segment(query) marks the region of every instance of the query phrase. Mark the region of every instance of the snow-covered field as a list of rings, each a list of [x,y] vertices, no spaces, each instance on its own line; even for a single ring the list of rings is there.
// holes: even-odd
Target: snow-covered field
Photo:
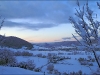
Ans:
[[[42,75],[44,74],[40,72],[36,72],[24,69],[16,67],[9,67],[5,66],[7,67],[3,66],[0,66],[0,75],[6,75],[4,74],[9,75],[15,75],[13,74],[18,75],[27,75],[31,74],[38,75]]]
[[[35,70],[30,70],[17,67],[13,67],[3,66],[1,64],[0,69],[0,74],[44,74],[45,71],[45,74],[57,74],[53,72],[57,71],[58,73],[59,74],[57,75],[62,74],[66,72],[68,75],[71,72],[79,72],[81,70],[84,75],[84,73],[87,74],[91,74],[97,71],[98,67],[96,61],[94,61],[92,62],[89,58],[95,59],[94,58],[93,53],[82,51],[73,51],[75,50],[69,51],[60,51],[62,50],[56,51],[43,51],[25,50],[21,49],[17,50],[11,49],[10,50],[15,52],[19,51],[20,52],[26,51],[34,54],[31,56],[15,56],[17,60],[17,62],[23,62],[21,61],[28,62],[26,61],[30,60],[34,61],[35,67],[36,68],[41,68],[41,71],[39,72],[35,72]],[[80,59],[83,58],[87,60],[89,64],[90,63],[93,65],[86,65],[88,64],[83,65],[79,62],[79,58]],[[54,68],[53,66],[53,71],[51,72],[47,69],[48,65],[51,65],[49,64],[53,64]],[[55,62],[50,61],[50,59],[54,60],[56,59],[60,59]],[[49,58],[49,54],[51,54],[52,58]],[[99,54],[100,54],[100,52],[96,52]]]

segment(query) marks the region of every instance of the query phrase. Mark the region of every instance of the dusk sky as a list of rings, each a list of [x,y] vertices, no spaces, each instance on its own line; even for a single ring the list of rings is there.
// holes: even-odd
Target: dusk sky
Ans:
[[[62,1],[63,0],[55,1],[45,1],[47,0],[40,1],[42,0],[36,1],[37,0],[33,1],[32,0],[30,1],[13,1],[9,0],[11,1],[0,1],[0,15],[2,15],[2,18],[5,18],[4,26],[2,28],[0,32],[0,34],[8,36],[15,36],[21,38],[30,42],[51,42],[62,41],[73,40],[72,36],[72,32],[73,34],[75,33],[74,29],[68,19],[69,19],[69,16],[74,16],[76,5],[76,1],[74,0],[69,0],[71,1],[66,0]],[[100,10],[97,6],[96,3],[98,1],[91,1],[93,0],[89,1],[90,6],[95,12],[93,13],[98,13]],[[80,3],[83,4],[86,2],[83,0],[83,1],[81,0]],[[99,11],[95,10],[98,9]]]

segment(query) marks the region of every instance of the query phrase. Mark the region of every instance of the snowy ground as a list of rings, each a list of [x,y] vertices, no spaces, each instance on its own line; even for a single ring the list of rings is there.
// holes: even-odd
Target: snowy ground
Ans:
[[[33,60],[37,68],[43,66],[41,70],[41,72],[36,72],[20,68],[16,67],[8,67],[0,66],[0,74],[44,74],[44,71],[47,75],[48,74],[47,65],[51,64],[49,63],[48,62],[48,58],[46,57],[45,58],[41,57],[37,57],[36,55],[41,53],[43,55],[47,56],[49,54],[47,53],[52,53],[56,55],[56,56],[63,57],[68,57],[72,59],[66,59],[56,62],[58,63],[53,63],[54,67],[54,69],[55,69],[62,73],[67,72],[65,73],[74,72],[72,71],[77,72],[80,70],[84,73],[87,74],[91,74],[91,73],[96,71],[97,69],[97,64],[96,62],[92,62],[93,64],[93,66],[83,65],[80,64],[78,60],[80,57],[83,58],[89,59],[88,58],[88,56],[91,56],[93,59],[94,57],[92,53],[85,53],[85,51],[78,51],[78,52],[76,55],[74,51],[35,51],[23,50],[19,49],[21,50],[15,50],[11,49],[11,50],[16,52],[17,51],[22,51],[20,52],[25,51],[29,51],[27,52],[33,53],[34,56],[16,56],[17,62],[25,61],[29,60]],[[97,53],[100,54],[100,52]]]
[[[90,67],[86,66],[80,65],[80,64],[77,59],[81,57],[82,58],[88,58],[88,56],[94,57],[92,56],[94,55],[67,55],[68,53],[67,52],[65,53],[64,51],[65,55],[58,55],[60,56],[71,57],[71,59],[67,59],[59,62],[60,63],[54,64],[54,68],[58,70],[58,71],[62,73],[65,72],[73,72],[71,71],[78,72],[80,70],[82,70],[83,73],[90,74],[91,72],[91,70],[89,69],[91,68],[94,72],[97,68],[97,65],[95,61],[93,64],[95,66],[89,66],[91,67],[89,68]],[[27,61],[28,59],[33,60],[34,60],[34,61],[36,65],[36,67],[41,67],[43,65],[47,64],[47,60],[48,62],[47,58],[33,57],[26,57],[18,56],[17,58],[18,62],[23,61]],[[43,53],[41,54],[48,55],[46,54],[51,52],[49,51],[46,52],[46,53],[42,51],[39,51],[38,53]],[[46,70],[47,66],[45,66],[42,68],[42,72],[46,72],[47,70],[47,68]],[[37,52],[38,51],[33,51],[34,55],[36,53],[37,55]],[[59,53],[55,51],[53,52],[50,53]],[[63,63],[65,64],[60,64]]]
[[[21,74],[22,75],[26,74],[25,75],[33,74],[31,75],[35,74],[33,75],[40,75],[38,74],[42,75],[44,74],[40,72],[36,72],[24,69],[16,67],[9,67],[5,66],[7,67],[3,66],[0,66],[0,75],[6,75],[4,74],[9,75],[15,75],[13,74],[17,75]]]

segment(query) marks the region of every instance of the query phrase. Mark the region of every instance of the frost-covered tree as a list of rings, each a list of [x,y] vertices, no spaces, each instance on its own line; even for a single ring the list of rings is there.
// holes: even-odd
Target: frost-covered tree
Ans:
[[[100,68],[100,64],[96,54],[96,48],[99,44],[98,39],[99,41],[99,32],[100,22],[96,20],[95,20],[93,12],[90,8],[88,4],[88,2],[81,7],[80,3],[79,2],[78,0],[77,3],[78,9],[76,9],[76,11],[75,16],[77,17],[77,21],[75,18],[71,17],[69,17],[70,22],[72,23],[74,28],[75,28],[75,32],[82,38],[81,42],[80,40],[76,38],[76,36],[72,34],[75,39],[83,46],[87,48],[88,51],[92,51],[93,53],[99,68]],[[97,5],[99,6],[100,9],[100,5],[97,1]],[[97,18],[97,13],[96,16]]]
[[[2,16],[0,16],[0,31],[4,23],[5,18],[2,19]],[[0,43],[2,43],[4,39],[2,38],[4,37],[0,36]]]
[[[0,23],[1,21],[0,30],[2,28],[5,18],[3,20],[1,16],[0,15]]]
[[[26,69],[33,70],[35,67],[34,61],[32,60],[27,60],[27,62],[25,62],[23,61],[18,64],[18,67]]]
[[[16,59],[13,54],[14,54],[14,52],[9,50],[4,49],[0,49],[0,65],[10,65],[16,63]]]
[[[53,64],[49,64],[47,67],[47,70],[51,71],[50,72],[54,70],[54,65]]]

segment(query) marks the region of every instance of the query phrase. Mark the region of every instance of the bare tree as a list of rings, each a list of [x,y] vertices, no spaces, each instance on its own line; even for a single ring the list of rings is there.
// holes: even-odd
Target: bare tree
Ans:
[[[95,20],[93,12],[90,8],[88,4],[88,2],[81,7],[79,1],[77,1],[78,10],[77,8],[76,11],[75,16],[76,16],[78,20],[76,20],[72,17],[69,18],[70,22],[72,23],[74,28],[75,28],[75,32],[82,38],[82,41],[81,41],[75,37],[76,36],[72,34],[75,39],[83,46],[87,47],[88,50],[93,52],[95,58],[99,68],[100,68],[100,64],[96,54],[96,47],[98,46],[98,42],[99,36],[98,37],[99,33],[100,22],[96,20]],[[93,41],[94,39],[95,43]],[[99,3],[98,4],[100,7]],[[96,16],[97,18],[97,13]]]
[[[5,18],[2,19],[2,16],[0,16],[0,23],[1,21],[0,27],[0,31],[4,23]],[[0,46],[2,42],[4,42],[5,39],[1,36],[0,39]]]
[[[5,18],[3,20],[1,16],[0,16],[1,21],[0,30],[2,28]]]

